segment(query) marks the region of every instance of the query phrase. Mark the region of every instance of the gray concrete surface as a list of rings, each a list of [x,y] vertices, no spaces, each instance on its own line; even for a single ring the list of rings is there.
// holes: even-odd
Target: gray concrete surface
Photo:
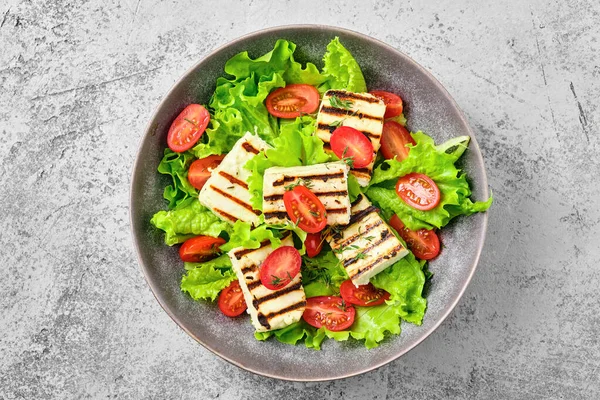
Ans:
[[[259,1],[200,2],[132,0],[53,2],[0,0],[0,305],[0,399],[105,398],[291,399],[504,398],[600,399],[600,295],[600,219],[598,98],[600,93],[600,4],[596,1],[482,0],[374,2],[280,1],[268,6]],[[145,124],[161,97],[187,68],[212,49],[252,30],[288,23],[323,23],[354,29],[390,43],[425,66],[448,88],[469,118],[482,148],[496,202],[490,214],[488,237],[477,274],[454,313],[424,343],[396,362],[366,375],[340,381],[314,384],[289,383],[258,377],[226,363],[199,346],[171,321],[154,299],[138,268],[129,232],[128,205],[130,171]]]

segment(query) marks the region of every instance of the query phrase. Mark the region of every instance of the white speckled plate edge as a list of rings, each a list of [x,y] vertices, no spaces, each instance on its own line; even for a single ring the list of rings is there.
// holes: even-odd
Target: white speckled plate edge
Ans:
[[[475,272],[485,238],[488,217],[485,213],[458,218],[441,232],[441,239],[445,247],[439,257],[429,264],[435,275],[427,297],[429,305],[422,326],[402,323],[402,335],[389,337],[378,348],[366,350],[362,344],[353,340],[346,342],[325,341],[321,351],[306,349],[303,345],[291,346],[272,340],[261,342],[254,340],[252,327],[246,318],[230,319],[221,315],[214,304],[193,301],[178,289],[183,269],[176,250],[164,245],[162,234],[150,225],[149,221],[154,212],[165,208],[162,192],[168,180],[156,172],[166,141],[166,133],[173,118],[190,102],[207,103],[217,78],[222,75],[225,61],[238,52],[248,50],[251,56],[256,57],[271,49],[277,38],[284,38],[297,43],[298,61],[310,61],[319,65],[328,41],[337,36],[356,58],[364,72],[369,89],[386,89],[400,94],[405,101],[409,129],[427,131],[438,143],[455,136],[471,135],[471,144],[462,161],[462,168],[468,174],[475,199],[487,199],[488,186],[482,157],[476,140],[462,112],[449,94],[433,76],[409,57],[380,41],[350,30],[320,25],[291,25],[266,29],[243,36],[215,50],[185,73],[164,98],[152,116],[140,144],[133,171],[131,184],[130,215],[134,243],[143,273],[154,295],[167,314],[185,331],[206,348],[231,363],[254,373],[269,377],[294,381],[323,381],[348,377],[371,371],[396,359],[418,345],[438,327],[456,306]]]

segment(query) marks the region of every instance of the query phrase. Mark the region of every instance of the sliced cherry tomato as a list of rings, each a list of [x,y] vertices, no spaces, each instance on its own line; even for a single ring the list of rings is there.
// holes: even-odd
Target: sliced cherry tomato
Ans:
[[[226,242],[224,239],[207,236],[199,236],[186,240],[179,249],[180,258],[185,262],[204,262],[214,258],[219,251],[219,247]]]
[[[346,303],[341,297],[329,296],[321,296],[317,297],[308,298],[306,308],[303,314],[303,319],[312,326],[318,328],[324,326],[331,331],[340,331],[346,329],[351,326],[354,321],[356,312],[354,307]]]
[[[238,280],[235,280],[226,288],[222,290],[219,296],[218,301],[218,305],[220,309],[226,316],[231,317],[235,317],[243,313],[247,308],[243,293]]]
[[[368,92],[384,101],[386,108],[384,118],[390,118],[398,116],[403,112],[403,102],[401,98],[397,95],[386,91],[377,90]]]
[[[173,122],[168,132],[167,141],[169,148],[175,152],[183,152],[194,146],[198,141],[204,132],[210,120],[210,115],[206,108],[198,104],[190,104],[183,110]]]
[[[278,290],[288,285],[300,271],[302,261],[299,252],[292,246],[282,246],[270,253],[260,267],[260,275],[261,283],[267,288],[271,290]]]
[[[424,211],[430,210],[436,207],[440,201],[440,192],[438,187],[433,180],[424,174],[416,173],[411,173],[401,177],[400,177],[396,185],[396,191],[400,198],[406,203],[416,209]]]
[[[326,210],[324,206],[317,196],[304,186],[298,185],[291,190],[286,191],[283,198],[285,207],[288,215],[292,222],[296,224],[303,230],[308,233],[315,233],[319,232],[326,226],[327,222]]]
[[[356,287],[351,280],[345,280],[340,287],[340,293],[345,302],[351,304],[361,306],[374,306],[382,304],[390,298],[390,294],[385,290],[377,288],[370,283]]]
[[[190,165],[188,172],[188,180],[192,186],[199,190],[202,188],[211,175],[211,173],[221,162],[226,155],[212,155],[210,156],[196,160]]]
[[[283,118],[295,118],[301,116],[301,114],[309,114],[315,112],[319,106],[320,98],[318,90],[313,86],[305,84],[291,84],[283,88],[279,88],[270,93],[266,99],[266,106],[270,114],[276,117]]]
[[[361,132],[354,128],[346,126],[343,126],[336,129],[333,133],[330,139],[331,148],[335,155],[341,159],[349,157],[353,159],[353,168],[363,168],[369,165],[373,159],[374,153],[374,149],[370,140]]]
[[[381,152],[385,159],[392,159],[396,156],[397,161],[401,161],[407,158],[410,150],[411,149],[405,146],[408,144],[416,145],[416,142],[405,127],[395,121],[386,121],[383,126],[383,129],[381,141]]]
[[[420,229],[416,231],[411,230],[406,227],[397,215],[394,215],[390,220],[390,224],[406,242],[409,248],[417,258],[424,260],[429,260],[435,258],[440,253],[440,242],[438,236],[434,230]]]
[[[304,243],[305,243],[306,250],[308,257],[315,257],[321,252],[323,245],[324,240],[320,233],[309,233]]]

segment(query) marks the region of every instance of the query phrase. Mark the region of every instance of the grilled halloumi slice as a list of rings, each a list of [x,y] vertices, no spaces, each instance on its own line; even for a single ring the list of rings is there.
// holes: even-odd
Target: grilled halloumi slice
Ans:
[[[372,206],[365,196],[361,195],[352,205],[352,216],[350,222],[343,230],[336,232],[332,230],[327,234],[326,238],[337,257],[341,262],[355,286],[367,284],[372,277],[408,254],[408,251],[394,235],[382,218],[378,215],[376,207]]]
[[[284,205],[283,196],[288,185],[296,183],[300,181],[314,193],[324,205],[327,213],[327,225],[346,225],[350,219],[350,202],[348,194],[348,179],[349,166],[345,163],[340,161],[308,166],[290,167],[275,167],[269,168],[264,172],[263,191],[263,211],[266,224],[277,224],[286,223],[289,219]]]
[[[339,126],[348,126],[357,129],[367,136],[373,145],[374,153],[373,161],[367,167],[352,169],[351,173],[356,177],[361,186],[367,186],[370,181],[376,154],[379,149],[386,107],[383,101],[368,93],[356,93],[339,90],[329,90],[324,94],[317,118],[317,126],[316,135],[325,142],[324,149],[331,150],[329,143],[331,135]]]
[[[252,323],[257,331],[268,331],[282,328],[299,321],[306,307],[306,300],[304,290],[301,283],[301,272],[285,287],[277,290],[270,290],[261,284],[259,269],[261,264],[273,250],[269,241],[261,242],[261,247],[257,249],[246,249],[242,247],[233,249],[228,253],[237,276],[247,305],[247,313],[250,314]],[[282,246],[293,246],[292,236],[289,232],[287,237],[282,240]]]
[[[239,220],[257,225],[259,219],[260,211],[254,210],[251,205],[247,179],[251,173],[244,168],[245,163],[261,151],[271,147],[259,137],[247,132],[243,137],[238,140],[231,150],[224,158],[219,166],[212,171],[211,175],[199,193],[199,201],[222,219],[228,222],[233,223]]]

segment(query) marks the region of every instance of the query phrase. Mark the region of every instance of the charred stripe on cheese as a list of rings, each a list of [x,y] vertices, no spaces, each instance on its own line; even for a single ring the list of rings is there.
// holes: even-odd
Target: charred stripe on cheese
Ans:
[[[379,220],[372,224],[370,225],[359,233],[353,235],[347,238],[342,242],[337,244],[338,247],[341,248],[347,247],[357,240],[361,239],[364,235],[368,233],[372,230],[378,227],[383,224],[383,220]]]
[[[210,188],[222,196],[227,198],[243,207],[257,215],[257,216],[260,215],[260,211],[256,210],[254,210],[252,206],[233,196],[212,185],[211,184]]]
[[[379,103],[379,99],[370,95],[369,96],[365,96],[358,93],[349,92],[345,91],[334,90],[330,90],[326,92],[329,97],[334,96],[342,100],[357,100],[366,102],[371,103]]]
[[[359,277],[363,274],[370,271],[373,267],[384,260],[387,260],[394,257],[399,253],[404,251],[405,253],[406,249],[402,245],[398,245],[387,254],[383,256],[377,258],[368,265],[364,267],[357,270],[355,274],[349,278],[354,279]]]
[[[211,210],[217,214],[218,214],[234,223],[239,220],[238,219],[238,218],[224,211],[217,208],[214,208]]]
[[[254,307],[258,309],[260,304],[267,301],[275,299],[284,295],[302,288],[301,281],[295,284],[276,291],[267,295],[263,297],[254,299],[253,302]]]
[[[253,252],[260,250],[271,243],[270,240],[265,240],[260,243],[260,247],[255,249],[245,249],[239,250],[233,253],[236,259],[239,260],[244,256],[245,256]],[[279,240],[283,241],[288,238],[291,234],[290,232],[286,232]]]
[[[340,126],[333,125],[330,125],[319,123],[317,127],[318,130],[326,131],[330,133],[333,133],[338,127],[343,126],[343,122]],[[381,134],[377,133],[374,133],[366,130],[362,130],[361,133],[370,138],[377,138],[377,139],[381,138]]]
[[[315,175],[309,175],[297,177],[293,176],[286,176],[283,178],[273,182],[272,186],[280,186],[289,183],[294,182],[301,178],[302,179],[307,181],[314,180],[320,180],[326,182],[330,179],[344,178],[344,172],[340,172],[338,173],[334,173]]]
[[[312,192],[319,197],[342,196],[347,196],[348,192],[345,190],[341,191],[337,191],[319,192]],[[264,200],[267,201],[277,201],[283,199],[284,195],[282,194],[276,194],[274,195],[264,196]]]
[[[259,152],[259,150],[253,147],[249,142],[246,142],[242,144],[242,148],[248,152],[255,153],[253,154],[258,154]]]
[[[236,184],[246,189],[248,189],[248,185],[244,182],[233,176],[223,171],[220,171],[219,174],[220,175],[226,179],[231,183],[234,184]]]
[[[381,244],[385,242],[390,239],[395,238],[395,236],[388,230],[386,230],[381,233],[381,237],[380,239],[361,251],[362,255],[367,255],[372,249],[376,248]],[[347,259],[343,261],[343,267],[347,267],[357,262],[360,259],[356,257],[355,258]]]
[[[304,300],[291,305],[277,312],[271,313],[267,315],[260,313],[258,315],[258,322],[266,328],[269,329],[271,328],[269,321],[276,317],[298,309],[306,306],[306,301]]]

